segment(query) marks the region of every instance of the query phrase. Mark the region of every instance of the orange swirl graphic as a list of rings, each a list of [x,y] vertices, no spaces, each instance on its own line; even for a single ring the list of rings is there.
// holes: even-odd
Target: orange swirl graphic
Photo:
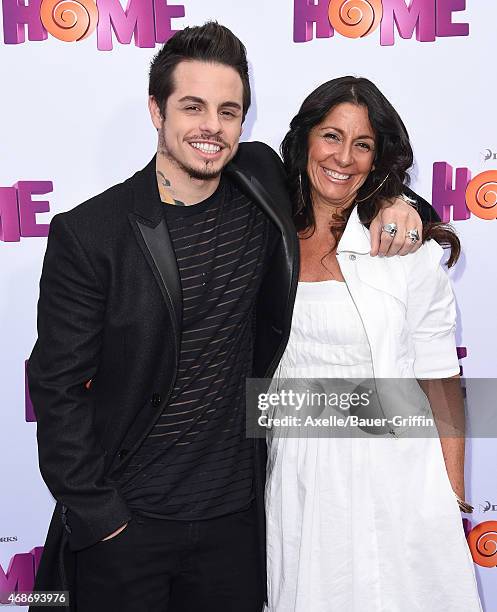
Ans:
[[[468,544],[475,563],[484,567],[497,567],[497,521],[486,521],[474,527],[467,537]]]
[[[40,16],[44,27],[51,35],[60,40],[67,42],[72,42],[81,40],[87,37],[95,30],[98,20],[98,10],[94,0],[43,0],[40,9]]]
[[[497,170],[489,170],[481,173],[472,179],[468,185],[466,192],[466,203],[469,210],[479,217],[486,220],[492,220],[497,218]]]
[[[383,9],[381,0],[331,0],[328,13],[330,22],[334,29],[342,35],[349,38],[357,38],[367,36],[378,27],[382,17]]]

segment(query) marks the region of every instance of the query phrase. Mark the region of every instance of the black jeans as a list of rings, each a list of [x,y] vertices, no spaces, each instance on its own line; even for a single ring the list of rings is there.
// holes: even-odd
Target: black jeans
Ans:
[[[255,504],[248,510],[210,520],[189,522],[162,520],[135,515],[124,530],[116,536],[77,553],[76,562],[76,590],[77,612],[262,612],[263,596]]]

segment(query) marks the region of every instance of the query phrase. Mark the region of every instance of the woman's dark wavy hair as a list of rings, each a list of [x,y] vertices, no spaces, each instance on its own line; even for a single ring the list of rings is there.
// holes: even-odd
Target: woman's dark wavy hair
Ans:
[[[367,79],[345,76],[328,81],[317,88],[305,99],[299,111],[290,124],[290,128],[281,145],[281,152],[287,173],[289,187],[293,202],[294,220],[298,231],[314,230],[315,224],[312,202],[311,187],[307,174],[308,142],[311,130],[325,119],[326,115],[336,106],[342,103],[350,103],[363,106],[367,109],[370,123],[375,134],[375,151],[374,168],[358,191],[356,199],[360,221],[367,227],[382,208],[381,201],[402,195],[404,185],[410,182],[408,171],[413,162],[413,152],[405,125],[392,105],[373,83]],[[444,246],[452,248],[448,264],[450,268],[457,260],[460,253],[460,242],[451,226],[439,222],[426,224],[423,229],[423,241],[432,238]],[[350,206],[341,214],[333,215],[334,222],[331,231],[336,246],[354,206]]]

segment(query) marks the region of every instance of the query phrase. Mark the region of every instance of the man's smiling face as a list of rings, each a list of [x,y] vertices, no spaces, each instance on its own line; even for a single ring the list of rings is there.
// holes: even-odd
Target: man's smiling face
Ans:
[[[180,62],[174,70],[174,90],[167,100],[163,118],[154,99],[151,100],[151,111],[154,124],[159,131],[159,153],[192,178],[202,180],[210,180],[218,177],[224,167],[236,153],[242,129],[243,111],[243,87],[241,78],[234,68],[221,64],[194,60]]]

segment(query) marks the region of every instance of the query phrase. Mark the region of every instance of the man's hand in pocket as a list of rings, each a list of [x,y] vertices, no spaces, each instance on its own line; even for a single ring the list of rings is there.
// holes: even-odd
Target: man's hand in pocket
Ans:
[[[120,533],[127,527],[128,523],[127,522],[115,531],[106,537],[102,540],[100,541],[105,541],[111,539]]]

